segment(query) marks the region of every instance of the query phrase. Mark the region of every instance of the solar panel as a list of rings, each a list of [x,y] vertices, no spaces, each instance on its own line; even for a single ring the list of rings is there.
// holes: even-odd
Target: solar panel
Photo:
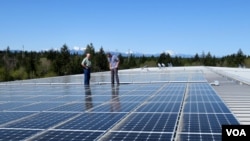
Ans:
[[[199,134],[187,133],[182,133],[177,139],[177,140],[184,141],[220,141],[222,140],[221,135],[217,134],[203,134],[197,133]]]
[[[166,95],[168,94],[167,92],[164,96],[164,94],[155,96],[148,101],[151,102],[160,102],[158,103],[165,102],[165,103],[172,102],[177,102],[181,103],[183,99],[183,94],[181,95],[176,94],[170,95]]]
[[[122,140],[127,141],[125,140],[130,141],[135,140],[152,141],[168,141],[172,140],[173,137],[172,133],[159,133],[155,132],[157,133],[151,132],[134,132],[136,133],[132,132],[111,132],[110,135],[106,136],[100,139],[104,141],[110,141],[112,140],[117,141],[115,140],[120,141]]]
[[[231,111],[227,108],[225,104],[221,102],[194,102],[196,103],[192,102],[188,102],[190,103],[186,103],[184,107],[184,112],[195,113],[231,113]]]
[[[123,123],[114,131],[127,131],[127,132],[131,131],[135,131],[140,132],[140,131],[151,132],[174,132],[175,127],[177,118],[177,114],[171,113],[172,114],[162,113],[134,113],[125,120],[127,121]]]
[[[139,104],[140,103],[134,102],[129,103],[117,102],[109,102],[111,103],[107,103],[103,105],[97,106],[99,107],[94,107],[94,108],[90,110],[93,112],[129,112],[136,108]]]
[[[5,103],[1,103],[0,106],[0,111],[9,110],[15,108],[16,108],[27,105],[31,104],[31,102],[3,102]]]
[[[141,96],[133,95],[127,96],[129,95],[123,96],[119,96],[119,94],[115,94],[117,95],[112,95],[112,98],[111,102],[122,101],[123,102],[127,102],[125,103],[129,102],[128,103],[132,101],[134,102],[138,102],[145,101],[148,97],[149,96],[139,95]]]
[[[107,95],[95,95],[93,96],[89,95],[90,98],[91,96],[92,101],[96,102],[100,102],[101,103],[109,101],[111,99],[111,95],[109,94],[105,94]]]
[[[116,85],[103,84],[91,85],[88,88],[78,84],[49,84],[53,82],[60,83],[76,82],[73,80],[83,81],[76,76],[59,78],[24,81],[26,82],[47,83],[45,84],[32,84],[21,85],[16,82],[10,83],[14,85],[0,85],[0,140],[73,140],[171,140],[221,140],[221,124],[239,124],[237,120],[225,104],[208,83],[200,71],[164,72],[163,70],[161,73],[153,72],[149,75],[145,72],[133,75],[125,74],[121,76],[121,80],[134,81],[151,81],[148,83],[136,83]],[[94,80],[100,80],[99,75],[94,75]]]
[[[54,99],[58,96],[54,95],[41,95],[43,96],[39,95],[41,96],[31,96],[24,99],[24,100],[29,101],[49,101]]]
[[[224,124],[238,124],[238,122],[234,117],[232,114],[204,114],[198,113],[200,114],[184,114],[183,117],[183,124],[181,132],[186,132],[193,133],[191,132],[198,133],[221,133],[221,125]]]
[[[93,131],[84,131],[72,130],[68,131],[62,130],[51,130],[49,131],[44,133],[35,138],[36,141],[68,141],[70,140],[71,141],[88,140],[91,141],[95,140],[96,138],[102,134],[103,134],[103,132]]]
[[[137,112],[176,112],[178,113],[180,109],[181,103],[182,102],[172,102],[164,103],[166,102],[162,103],[154,103],[150,102],[152,103],[146,103],[137,110]]]
[[[56,107],[60,105],[62,105],[62,103],[55,103],[41,102],[37,102],[39,103],[35,103],[23,106],[17,108],[13,108],[9,110],[12,111],[42,111],[50,109]]]
[[[5,124],[11,121],[14,121],[30,115],[34,113],[30,112],[0,112],[0,120],[1,118],[0,122],[0,126],[1,124]]]
[[[202,95],[192,95],[187,97],[187,101],[194,102],[208,102],[213,101],[214,102],[219,101],[220,103],[221,99],[216,95],[210,96],[211,95],[206,95],[206,94],[204,91]]]
[[[7,128],[24,128],[33,129],[31,128],[38,129],[46,129],[52,126],[53,126],[58,123],[62,122],[62,121],[72,117],[73,116],[77,114],[71,113],[56,113],[42,112],[30,117],[20,120],[17,121],[13,123],[5,125],[4,127]]]
[[[2,102],[7,101],[17,101],[22,100],[28,97],[26,96],[13,96],[15,97],[8,95],[10,94],[2,94],[1,97],[1,101],[4,101]],[[0,102],[0,104],[1,104],[1,103]]]
[[[13,129],[0,129],[0,139],[4,141],[17,140],[23,140],[29,138],[29,137],[34,135],[39,132],[41,132],[41,130],[29,130]]]
[[[64,103],[67,102],[71,101],[72,102],[81,102],[85,100],[85,96],[83,94],[76,96],[72,95],[68,96],[59,96],[55,98],[47,100],[45,101],[51,101],[64,102]]]
[[[55,128],[57,129],[61,129],[80,130],[97,130],[104,131],[112,127],[113,126],[120,120],[125,116],[125,113],[84,113],[73,119]]]
[[[208,83],[193,83],[188,85],[188,92],[185,96],[186,100],[183,101],[184,105],[183,111],[180,120],[180,125],[178,129],[177,138],[180,140],[221,140],[221,125],[224,124],[239,124],[239,123],[234,116],[218,96]]]
[[[73,102],[75,103],[68,103],[64,105],[55,107],[56,108],[52,108],[48,111],[57,111],[64,112],[62,111],[68,112],[66,111],[77,112],[84,112],[87,108],[85,103],[77,103]]]

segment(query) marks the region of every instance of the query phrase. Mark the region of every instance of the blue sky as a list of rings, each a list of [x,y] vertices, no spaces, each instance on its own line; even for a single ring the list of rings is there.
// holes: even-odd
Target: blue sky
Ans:
[[[88,43],[93,43],[95,50],[99,50],[101,46],[106,51],[113,51],[126,52],[129,50],[134,52],[149,53],[159,53],[170,50],[176,53],[189,54],[191,55],[211,52],[212,55],[221,56],[236,53],[240,48],[245,55],[250,55],[250,0],[0,0],[0,50],[6,49],[8,45],[12,49],[22,49],[23,45],[25,50],[39,51],[44,49],[61,48],[65,43],[71,50],[75,47],[85,48]]]

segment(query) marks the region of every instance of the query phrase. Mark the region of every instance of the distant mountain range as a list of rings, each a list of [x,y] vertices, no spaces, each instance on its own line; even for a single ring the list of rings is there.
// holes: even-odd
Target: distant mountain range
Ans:
[[[110,51],[112,53],[117,55],[121,54],[122,56],[127,57],[131,55],[135,56],[136,57],[142,57],[144,55],[145,57],[149,57],[153,56],[155,57],[159,57],[161,53],[150,54],[146,54],[138,52],[129,52],[131,53],[126,52],[122,52]],[[183,54],[177,54],[172,51],[166,51],[165,53],[171,54],[169,55],[172,57],[177,57],[190,58],[194,56],[195,55]],[[71,54],[77,54],[82,55],[86,52],[83,50],[77,49],[79,50],[73,49],[71,49],[69,50]],[[20,52],[23,50],[9,50],[12,52]],[[6,51],[4,50],[0,50],[1,51]]]
[[[136,57],[142,57],[144,55],[145,57],[149,57],[153,56],[155,57],[159,57],[161,53],[151,54],[146,54],[138,52],[129,52],[131,53],[126,52],[122,52],[110,51],[112,53],[117,55],[121,54],[122,56],[127,57],[131,55],[135,56]],[[176,54],[172,51],[166,51],[165,53],[171,54],[170,55],[171,57],[175,57],[178,56],[176,57],[190,58],[194,56],[195,55],[181,54]],[[79,50],[71,49],[70,52],[72,54],[80,54],[80,55],[84,54],[84,50]]]

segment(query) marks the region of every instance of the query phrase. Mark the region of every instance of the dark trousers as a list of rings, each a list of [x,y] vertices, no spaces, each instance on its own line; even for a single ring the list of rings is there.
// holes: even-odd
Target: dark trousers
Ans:
[[[86,69],[83,69],[84,73],[84,85],[89,85],[90,77],[90,71],[91,73],[90,68]]]
[[[114,77],[116,80],[117,84],[119,84],[119,79],[118,72],[118,68],[113,68],[115,69],[111,69],[111,83],[114,84]]]

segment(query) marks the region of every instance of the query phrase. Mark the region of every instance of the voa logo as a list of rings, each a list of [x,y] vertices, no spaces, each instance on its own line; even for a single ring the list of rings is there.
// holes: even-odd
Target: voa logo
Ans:
[[[244,129],[226,129],[226,132],[228,136],[246,136],[246,133]]]

